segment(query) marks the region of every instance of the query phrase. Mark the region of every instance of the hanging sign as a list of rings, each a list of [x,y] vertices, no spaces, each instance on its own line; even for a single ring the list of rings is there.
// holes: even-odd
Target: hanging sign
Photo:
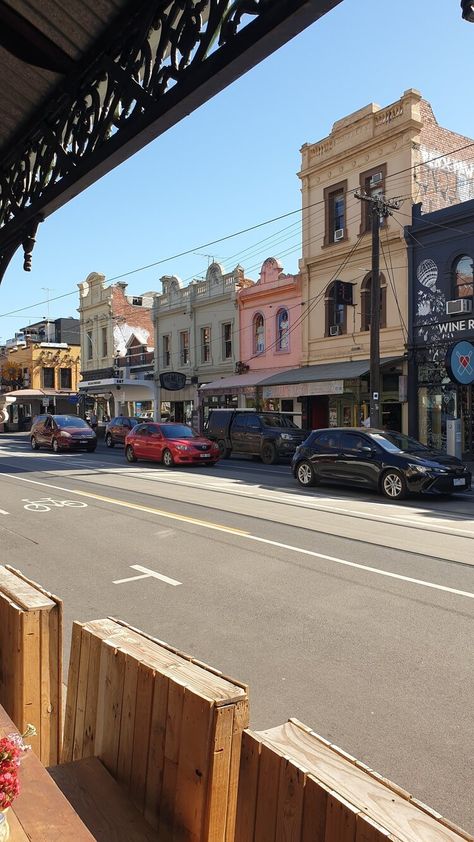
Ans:
[[[447,352],[445,365],[451,380],[462,385],[469,385],[474,383],[474,344],[468,341],[460,341],[450,346]]]
[[[169,391],[175,391],[180,390],[184,388],[186,384],[186,375],[182,373],[178,372],[166,372],[160,374],[159,377],[161,387]]]

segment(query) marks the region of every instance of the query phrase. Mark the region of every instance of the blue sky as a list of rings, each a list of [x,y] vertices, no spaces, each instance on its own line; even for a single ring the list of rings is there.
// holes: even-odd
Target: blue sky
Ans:
[[[102,272],[110,279],[145,265],[164,260],[159,266],[126,277],[129,295],[160,288],[160,276],[175,273],[186,282],[205,273],[209,258],[198,255],[167,261],[170,256],[192,248],[211,255],[230,270],[240,261],[250,277],[257,278],[259,266],[268,255],[280,257],[286,271],[296,271],[300,251],[299,214],[205,249],[201,245],[300,207],[299,166],[301,145],[327,136],[334,121],[374,100],[383,106],[397,99],[406,88],[417,87],[432,104],[440,125],[474,138],[474,107],[468,57],[474,50],[474,25],[462,21],[458,0],[345,0],[333,11],[161,137],[47,219],[39,229],[31,274],[23,273],[20,252],[13,260],[0,287],[0,342],[12,336],[21,327],[47,315],[46,298],[73,293],[49,304],[50,317],[77,315],[77,284],[92,271]],[[8,316],[10,311],[29,306],[29,310]]]

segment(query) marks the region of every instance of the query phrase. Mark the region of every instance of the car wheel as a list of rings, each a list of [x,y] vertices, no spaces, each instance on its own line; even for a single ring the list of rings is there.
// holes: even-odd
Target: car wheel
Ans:
[[[137,457],[136,457],[132,447],[131,445],[127,445],[125,452],[126,459],[129,463],[133,463],[137,461]]]
[[[221,458],[230,458],[231,453],[231,449],[229,448],[224,440],[218,440],[217,443],[220,452]]]
[[[406,482],[402,474],[397,469],[388,469],[383,475],[381,481],[381,490],[383,495],[389,499],[394,500],[401,500],[406,496],[407,492]]]
[[[162,460],[164,465],[169,468],[174,466],[174,461],[173,456],[170,450],[169,449],[165,449],[163,453]]]
[[[54,453],[58,453],[60,449],[59,446],[59,444],[56,438],[54,438],[52,442],[52,449]]]
[[[313,467],[309,461],[305,460],[298,463],[296,470],[296,478],[300,485],[304,487],[310,487],[315,485],[317,480],[315,474]]]
[[[261,453],[261,459],[264,464],[269,465],[275,464],[277,461],[277,454],[274,445],[270,443],[265,443],[262,448]]]
[[[40,447],[34,435],[31,438],[31,448],[36,451],[40,449]]]
[[[110,433],[107,433],[106,437],[105,438],[105,443],[108,448],[113,448],[114,446],[114,442],[112,437]]]

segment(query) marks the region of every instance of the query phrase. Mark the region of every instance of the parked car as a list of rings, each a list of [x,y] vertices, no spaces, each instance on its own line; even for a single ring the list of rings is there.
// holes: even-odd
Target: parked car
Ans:
[[[189,426],[179,423],[143,423],[135,426],[126,437],[125,446],[125,454],[128,462],[135,462],[139,459],[143,459],[162,462],[167,468],[179,464],[197,464],[214,465],[221,456],[217,445],[206,438],[196,435]]]
[[[144,420],[137,417],[117,416],[107,423],[105,430],[105,442],[107,447],[113,448],[115,444],[124,445],[126,436],[133,428],[136,425],[143,422]]]
[[[96,434],[82,418],[74,415],[59,415],[45,414],[36,417],[31,427],[30,436],[32,450],[38,450],[43,446],[50,447],[54,451],[85,449],[90,452],[96,451],[97,439]]]
[[[222,457],[227,458],[234,452],[247,454],[260,457],[265,464],[275,464],[280,457],[288,457],[293,455],[298,445],[308,437],[308,431],[302,430],[296,425],[290,416],[283,413],[268,411],[259,412],[228,409],[217,410],[211,411],[205,428],[205,432],[209,439],[217,443]]]
[[[411,492],[415,493],[433,491],[449,493],[469,490],[471,486],[471,473],[458,459],[427,447],[418,441],[398,432],[372,429],[364,430],[357,428],[332,428],[313,431],[304,443],[297,448],[292,461],[292,472],[302,487],[309,487],[321,482],[331,482],[375,489],[391,500],[400,500]]]

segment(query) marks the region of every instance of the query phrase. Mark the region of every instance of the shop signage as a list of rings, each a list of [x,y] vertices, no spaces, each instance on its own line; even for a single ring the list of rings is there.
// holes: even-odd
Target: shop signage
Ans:
[[[291,398],[303,396],[332,395],[344,393],[344,380],[338,380],[336,381],[322,381],[287,385],[263,386],[263,398]]]
[[[179,372],[167,372],[159,374],[159,378],[161,387],[169,391],[176,391],[180,390],[184,388],[186,384],[186,375]]]
[[[474,344],[468,341],[460,341],[451,346],[448,350],[446,357],[446,367],[451,380],[462,385],[469,385],[474,383]]]
[[[124,383],[123,378],[109,378],[108,379],[85,381],[81,381],[79,384],[79,390],[91,387],[106,386],[110,386]]]
[[[441,336],[446,335],[450,335],[456,333],[467,331],[474,331],[474,321],[473,317],[468,319],[461,319],[456,321],[444,322],[439,324],[439,331]]]

